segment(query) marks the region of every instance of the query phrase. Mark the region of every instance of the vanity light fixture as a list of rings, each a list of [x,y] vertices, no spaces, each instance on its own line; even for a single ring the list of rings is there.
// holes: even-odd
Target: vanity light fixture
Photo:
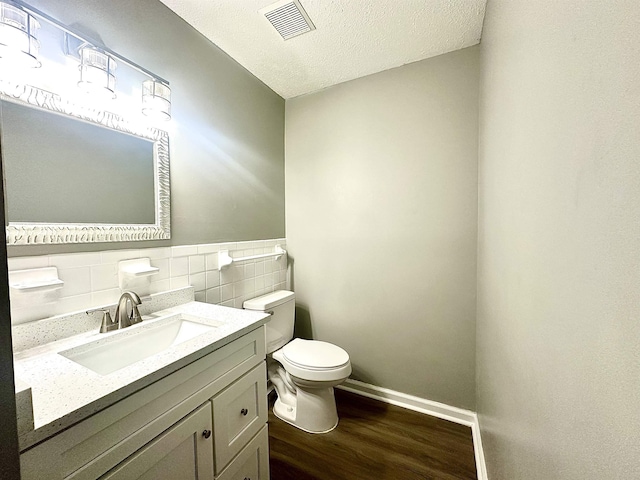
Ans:
[[[90,46],[86,46],[80,49],[80,80],[77,86],[90,93],[94,93],[107,98],[112,99],[116,97],[115,88],[116,77],[114,73],[117,67],[115,60],[108,54],[96,48]]]
[[[41,66],[41,62],[37,58],[40,45],[37,36],[37,32],[40,27],[40,22],[29,13],[18,6],[4,2],[0,2],[0,59],[4,62],[8,62],[15,67],[28,67],[37,68]]]
[[[158,119],[165,120],[169,120],[171,117],[170,108],[171,110],[171,98],[170,100],[171,91],[168,85],[152,78],[151,80],[145,80],[142,85],[142,113],[147,116]]]
[[[167,120],[171,118],[171,92],[168,81],[108,48],[100,41],[92,38],[74,28],[65,25],[49,15],[29,5],[22,0],[0,1],[0,61],[9,60],[16,63],[26,64],[39,68],[41,64],[37,57],[40,45],[36,35],[42,20],[49,34],[52,26],[64,35],[64,54],[80,61],[79,70],[80,74],[79,87],[94,95],[109,99],[116,99],[116,68],[123,65],[140,73],[147,79],[142,82],[142,113],[147,116]],[[124,79],[129,71],[125,69]]]

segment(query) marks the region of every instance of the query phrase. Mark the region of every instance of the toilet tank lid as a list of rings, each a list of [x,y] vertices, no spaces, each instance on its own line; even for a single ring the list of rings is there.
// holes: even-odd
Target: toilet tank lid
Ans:
[[[287,302],[295,298],[294,292],[283,290],[280,290],[248,300],[243,303],[243,308],[248,310],[265,311]]]

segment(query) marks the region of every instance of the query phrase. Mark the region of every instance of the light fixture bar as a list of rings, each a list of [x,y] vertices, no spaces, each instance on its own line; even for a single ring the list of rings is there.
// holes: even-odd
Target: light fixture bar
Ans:
[[[156,81],[168,86],[169,82],[161,77],[112,50],[107,47],[99,41],[79,32],[71,27],[65,25],[61,23],[54,18],[43,12],[27,4],[21,0],[4,0],[6,3],[13,4],[20,7],[30,14],[43,20],[53,25],[67,34],[72,36],[101,50],[115,59],[123,63]]]

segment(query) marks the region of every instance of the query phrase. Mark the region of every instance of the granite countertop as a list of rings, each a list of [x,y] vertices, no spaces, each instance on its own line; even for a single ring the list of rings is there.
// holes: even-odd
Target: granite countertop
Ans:
[[[19,439],[21,451],[43,440],[109,406],[148,385],[242,336],[267,322],[271,316],[262,312],[248,311],[193,301],[143,316],[143,322],[122,330],[101,334],[95,330],[25,350],[14,355],[15,376],[31,388],[31,399],[33,407],[33,428],[27,418],[19,430]],[[115,335],[132,335],[142,329],[148,329],[168,316],[184,314],[188,321],[192,316],[196,321],[216,328],[107,375],[100,375],[59,354],[96,340],[108,342],[109,338]],[[19,427],[22,421],[18,418]]]

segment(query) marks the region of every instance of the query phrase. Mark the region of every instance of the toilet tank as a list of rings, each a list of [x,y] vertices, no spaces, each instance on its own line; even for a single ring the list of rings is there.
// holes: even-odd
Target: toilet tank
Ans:
[[[295,313],[295,296],[294,292],[283,290],[280,290],[248,300],[243,303],[243,308],[248,310],[261,311],[273,314],[266,326],[266,352],[271,353],[282,347],[293,338]]]

